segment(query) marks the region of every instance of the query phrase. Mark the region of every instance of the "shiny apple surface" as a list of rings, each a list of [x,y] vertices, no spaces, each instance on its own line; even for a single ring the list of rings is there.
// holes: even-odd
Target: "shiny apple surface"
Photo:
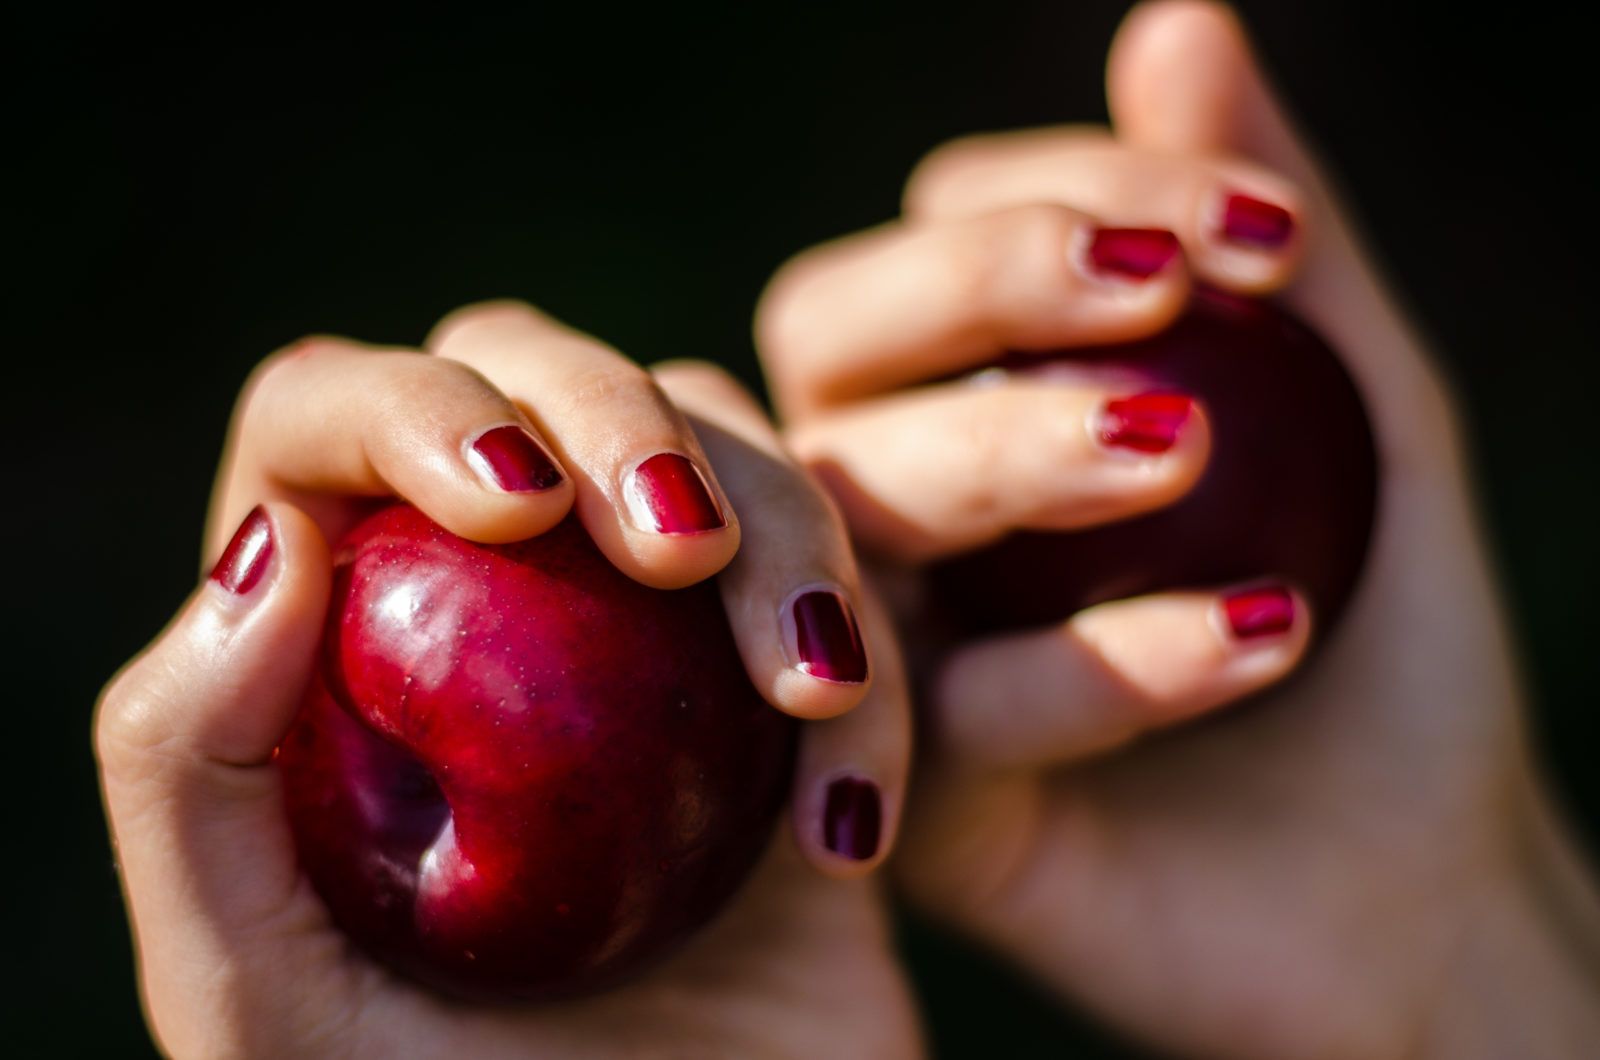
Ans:
[[[541,999],[594,991],[625,978],[666,954],[723,906],[765,849],[788,788],[794,755],[795,723],[764,702],[744,672],[714,583],[668,592],[643,587],[613,568],[574,518],[530,541],[486,547],[451,535],[408,505],[394,505],[364,521],[340,544],[321,664],[295,725],[279,749],[290,819],[303,868],[342,929],[371,954],[422,982],[458,996],[486,1000]]]

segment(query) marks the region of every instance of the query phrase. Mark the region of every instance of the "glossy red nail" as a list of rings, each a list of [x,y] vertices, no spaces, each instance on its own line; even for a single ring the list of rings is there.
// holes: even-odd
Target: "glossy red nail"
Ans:
[[[797,597],[791,607],[794,622],[799,669],[810,676],[834,682],[861,683],[867,678],[868,664],[859,630],[851,609],[841,594],[827,590],[812,590]]]
[[[824,817],[824,843],[830,851],[853,860],[868,860],[876,854],[880,838],[881,818],[881,801],[877,786],[869,780],[854,778],[840,778],[828,787]]]
[[[271,522],[262,506],[258,505],[245,518],[210,574],[210,578],[231,592],[240,595],[250,592],[262,579],[269,567],[275,550]]]
[[[1101,414],[1099,425],[1099,437],[1104,444],[1153,454],[1165,452],[1175,445],[1183,427],[1192,414],[1195,403],[1189,395],[1170,392],[1149,392],[1107,402]]]
[[[645,460],[631,474],[625,488],[625,498],[635,523],[642,528],[665,534],[692,534],[726,527],[726,520],[699,469],[687,458],[677,453],[660,453]]]
[[[1252,248],[1274,250],[1282,247],[1290,240],[1294,229],[1294,218],[1289,211],[1280,206],[1242,194],[1227,195],[1224,201],[1221,222],[1221,236],[1228,242]]]
[[[505,425],[483,432],[468,448],[468,459],[478,473],[501,489],[510,492],[537,492],[550,489],[562,483],[563,474],[550,457],[528,432],[516,425]]]
[[[1222,601],[1225,616],[1235,637],[1246,640],[1283,634],[1293,627],[1296,609],[1293,595],[1283,585],[1268,585],[1248,588],[1227,594]]]
[[[1096,273],[1141,283],[1158,273],[1177,257],[1180,249],[1178,238],[1170,231],[1158,228],[1101,228],[1095,232],[1087,252],[1089,264]]]

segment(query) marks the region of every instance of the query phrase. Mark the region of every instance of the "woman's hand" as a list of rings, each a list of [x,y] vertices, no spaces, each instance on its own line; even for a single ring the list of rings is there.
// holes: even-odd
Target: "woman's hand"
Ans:
[[[896,875],[917,903],[1006,953],[1138,1037],[1190,1054],[1251,1057],[1592,1055],[1600,1045],[1600,902],[1536,783],[1519,717],[1523,704],[1477,529],[1452,406],[1424,351],[1266,87],[1232,14],[1218,5],[1177,1],[1136,9],[1113,47],[1108,83],[1116,133],[1077,127],[971,138],[936,151],[910,179],[902,221],[801,255],[770,286],[756,328],[793,447],[831,488],[860,542],[888,563],[907,566],[972,548],[1016,528],[1065,529],[1114,520],[1172,502],[1197,479],[1207,456],[1208,423],[1191,419],[1164,454],[1118,452],[1094,426],[1118,393],[1093,385],[937,383],[1011,350],[1124,340],[1159,331],[1180,309],[1191,277],[1242,292],[1276,292],[1345,353],[1374,419],[1384,469],[1379,522],[1364,579],[1342,623],[1296,681],[1247,710],[1132,744],[1273,685],[1305,656],[1315,618],[1297,597],[1292,624],[1262,636],[1236,636],[1218,619],[1221,587],[1114,602],[1079,613],[1059,627],[946,648],[923,637],[906,643],[924,673],[930,757],[908,815]]]
[[[242,396],[216,492],[205,555],[226,557],[159,639],[109,685],[97,714],[97,754],[135,932],[146,1012],[161,1044],[175,1055],[909,1056],[919,1051],[915,1018],[870,878],[896,836],[909,750],[906,697],[890,631],[861,586],[836,510],[786,455],[756,404],[716,368],[680,362],[646,373],[613,351],[518,304],[488,304],[453,313],[431,335],[427,352],[374,349],[335,339],[309,339],[265,361]],[[792,821],[730,907],[678,954],[637,981],[598,997],[521,1009],[456,1004],[390,974],[347,944],[297,868],[272,753],[296,713],[319,636],[330,581],[328,546],[379,496],[401,495],[451,531],[481,542],[517,541],[553,527],[572,507],[600,548],[623,572],[648,585],[676,588],[717,574],[739,647],[755,685],[776,707],[806,720],[795,781]],[[798,589],[835,592],[846,627],[860,616],[860,634],[836,640],[832,656],[807,658],[788,615]]]

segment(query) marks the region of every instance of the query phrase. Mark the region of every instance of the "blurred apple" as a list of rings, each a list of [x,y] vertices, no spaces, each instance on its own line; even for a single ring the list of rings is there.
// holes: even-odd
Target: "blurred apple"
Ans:
[[[1096,603],[1170,589],[1219,586],[1264,577],[1284,578],[1305,591],[1324,631],[1336,620],[1352,593],[1366,554],[1375,515],[1378,464],[1371,428],[1356,387],[1334,352],[1307,325],[1270,303],[1199,288],[1187,312],[1171,327],[1153,338],[1123,345],[1007,355],[997,367],[1022,375],[1096,380],[1127,394],[1170,390],[1195,396],[1208,412],[1213,440],[1208,466],[1193,491],[1168,508],[1112,524],[1070,532],[1021,532],[935,567],[932,585],[954,623],[967,632],[999,631],[1052,623]]]

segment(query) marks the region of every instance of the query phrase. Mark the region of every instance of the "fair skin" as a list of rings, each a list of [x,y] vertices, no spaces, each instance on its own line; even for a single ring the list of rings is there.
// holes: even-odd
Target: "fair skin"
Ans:
[[[676,362],[647,373],[602,345],[518,304],[500,303],[459,310],[437,326],[423,351],[380,350],[329,338],[306,339],[264,362],[241,398],[218,481],[204,553],[209,567],[252,506],[265,503],[274,547],[266,575],[245,593],[208,578],[156,642],[110,683],[96,714],[103,787],[138,948],[144,1007],[157,1040],[172,1056],[392,1056],[907,1057],[919,1054],[917,1022],[871,875],[893,845],[911,740],[902,677],[885,619],[863,594],[836,510],[788,457],[756,404],[717,368]],[[721,572],[719,584],[750,678],[774,706],[804,720],[790,821],[729,909],[663,965],[605,995],[538,1007],[479,1007],[452,1001],[398,978],[347,945],[297,867],[272,753],[294,716],[313,663],[330,581],[329,547],[372,501],[391,494],[408,499],[445,527],[479,542],[535,537],[573,510],[615,566],[644,584],[678,588]],[[872,669],[865,683],[823,682],[791,664],[780,612],[797,587],[834,585],[858,614]],[[640,526],[625,497],[629,468],[663,450],[692,459],[726,516],[726,527],[696,534],[662,534]],[[518,425],[560,466],[563,481],[539,492],[509,492],[480,472],[463,447],[486,426]],[[882,799],[883,838],[868,857],[842,856],[827,847],[821,822],[827,782],[843,774],[875,783]]]
[[[1090,385],[1011,381],[979,388],[937,381],[1013,349],[1048,349],[1152,334],[1176,314],[1191,280],[1281,297],[1343,350],[1373,417],[1383,464],[1379,522],[1361,587],[1343,620],[1289,685],[1234,715],[1223,708],[1277,683],[1307,657],[1317,619],[1300,597],[1291,628],[1264,641],[1229,637],[1208,587],[1099,605],[1051,628],[948,646],[912,637],[906,648],[923,672],[927,745],[895,869],[909,898],[1142,1040],[1185,1055],[1248,1057],[1587,1057],[1600,1043],[1600,905],[1593,880],[1540,786],[1523,729],[1524,701],[1475,520],[1458,425],[1447,388],[1266,84],[1230,11],[1183,0],[1136,8],[1112,48],[1108,80],[1113,129],[1063,128],[968,138],[935,151],[910,178],[900,221],[802,254],[774,279],[758,315],[757,335],[792,446],[834,492],[854,533],[900,591],[904,619],[916,610],[915,567],[1023,527],[1068,529],[1145,511],[1180,497],[1203,470],[1210,427],[1202,416],[1170,451],[1141,460],[1097,446],[1085,424],[1116,392]],[[1097,276],[1075,251],[1098,225],[1162,227],[1183,241],[1184,258],[1139,284]],[[1231,245],[1215,236],[1210,213],[1225,188],[1289,209],[1297,234],[1278,248]]]
[[[908,738],[904,690],[889,630],[860,585],[832,507],[797,473],[746,396],[707,368],[666,366],[649,382],[606,350],[519,307],[481,307],[447,319],[420,355],[312,339],[268,363],[242,401],[207,531],[207,566],[254,503],[267,502],[277,553],[262,585],[241,596],[206,581],[160,639],[109,686],[97,716],[97,743],[152,1028],[173,1055],[909,1056],[920,1052],[914,1013],[869,876],[894,843],[897,877],[910,898],[1141,1040],[1190,1056],[1591,1056],[1600,1037],[1600,907],[1591,878],[1540,787],[1519,721],[1524,704],[1473,516],[1456,420],[1447,390],[1266,86],[1225,9],[1180,1],[1138,8],[1117,40],[1109,78],[1114,127],[978,137],[938,150],[912,177],[901,222],[806,253],[774,280],[757,332],[793,447],[822,481],[907,618],[920,565],[1024,527],[1075,528],[1157,508],[1181,496],[1204,470],[1210,431],[1202,410],[1168,453],[1146,459],[1102,450],[1086,426],[1113,392],[1087,384],[935,385],[1006,350],[1111,341],[1156,332],[1179,311],[1191,280],[1282,297],[1343,350],[1372,411],[1385,465],[1380,521],[1361,591],[1293,683],[1234,715],[1224,708],[1290,674],[1319,635],[1304,598],[1286,632],[1247,644],[1226,636],[1210,588],[1100,605],[1052,629],[954,646],[907,638],[927,691],[917,787],[901,813]],[[372,495],[403,495],[455,532],[487,542],[537,535],[573,507],[616,566],[652,586],[686,585],[717,572],[751,677],[774,704],[808,721],[789,828],[728,912],[662,967],[604,997],[522,1010],[469,1008],[407,985],[348,950],[295,867],[269,753],[292,718],[312,655],[328,581],[327,548]],[[775,608],[798,584],[837,583],[860,615],[875,679],[857,690],[814,684],[787,664]],[[726,530],[688,539],[640,534],[616,488],[629,461],[666,448],[696,459],[731,516]],[[462,433],[506,421],[525,425],[563,465],[564,483],[536,496],[495,493],[459,458]],[[873,858],[841,860],[817,840],[821,789],[841,770],[871,777],[883,792],[886,834]],[[1076,250],[1098,224],[1163,226],[1183,240],[1184,257],[1139,285],[1086,272]],[[1211,235],[1206,213],[1223,187],[1290,209],[1298,234],[1276,251],[1225,246]]]

